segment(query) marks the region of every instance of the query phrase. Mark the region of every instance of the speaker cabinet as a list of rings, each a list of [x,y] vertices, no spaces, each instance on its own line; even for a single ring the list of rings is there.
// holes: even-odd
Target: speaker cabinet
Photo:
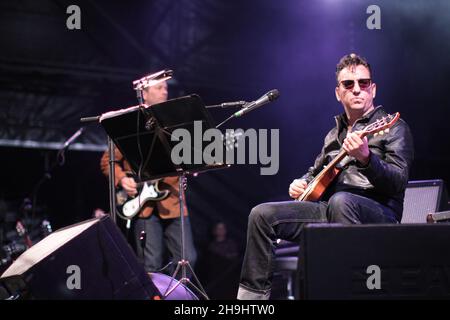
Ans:
[[[427,214],[436,212],[445,209],[446,205],[446,193],[444,186],[443,180],[424,180],[422,181],[411,181],[409,182],[405,191],[404,208],[401,223],[427,223]]]
[[[38,299],[160,299],[160,293],[144,269],[138,262],[136,256],[115,224],[107,216],[100,219],[93,219],[61,229],[51,234],[23,253],[3,274],[0,281],[12,297]]]
[[[450,299],[450,224],[441,224],[412,224],[354,225],[346,226],[335,224],[310,224],[305,227],[301,241],[301,249],[299,254],[300,290],[302,299]]]

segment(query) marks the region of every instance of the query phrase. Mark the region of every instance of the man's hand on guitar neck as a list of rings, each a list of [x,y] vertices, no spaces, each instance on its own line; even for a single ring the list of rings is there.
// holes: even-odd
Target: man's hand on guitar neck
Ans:
[[[307,186],[307,182],[305,180],[301,179],[296,179],[290,184],[289,189],[289,193],[290,197],[296,199],[301,195],[302,195],[305,190]]]
[[[135,181],[132,177],[124,177],[120,180],[120,184],[121,186],[129,196],[134,196],[138,193],[137,189],[137,185]]]
[[[346,137],[343,142],[343,148],[347,153],[349,155],[355,158],[361,165],[365,166],[369,163],[370,151],[368,146],[368,142],[366,137],[360,138],[360,135],[358,131],[354,132],[348,133]]]

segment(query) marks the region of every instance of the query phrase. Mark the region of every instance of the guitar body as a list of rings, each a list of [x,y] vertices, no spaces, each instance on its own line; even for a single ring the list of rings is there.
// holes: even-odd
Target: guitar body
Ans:
[[[161,179],[150,182],[138,183],[138,195],[134,197],[129,197],[124,190],[120,190],[116,195],[117,201],[117,208],[122,216],[127,219],[131,219],[138,214],[146,202],[151,201],[160,201],[165,199],[169,196],[170,192],[169,190],[165,190],[161,191],[159,188],[159,183]]]
[[[336,177],[341,171],[341,170],[334,167],[329,170],[319,177],[310,182],[304,192],[297,200],[300,201],[318,201],[326,190]]]

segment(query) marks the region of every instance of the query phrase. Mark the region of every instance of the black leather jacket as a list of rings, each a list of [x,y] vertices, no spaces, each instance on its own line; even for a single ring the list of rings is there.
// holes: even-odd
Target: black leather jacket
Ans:
[[[325,200],[334,193],[340,191],[347,191],[371,198],[394,210],[398,221],[400,221],[402,216],[404,195],[414,154],[412,136],[408,125],[400,118],[393,126],[387,134],[367,137],[370,151],[370,159],[368,165],[363,167],[352,157],[346,156],[339,165],[343,170],[328,189],[321,200]],[[342,146],[342,142],[339,138],[346,129],[346,116],[343,114],[335,117],[336,125],[325,137],[324,145],[314,164],[302,178],[309,182],[321,171],[326,164],[338,154]],[[371,112],[354,123],[352,131],[361,130],[369,124],[388,114],[379,105]]]

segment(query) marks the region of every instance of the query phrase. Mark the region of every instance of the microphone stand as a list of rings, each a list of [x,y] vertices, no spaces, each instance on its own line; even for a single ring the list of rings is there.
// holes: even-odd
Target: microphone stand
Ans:
[[[116,205],[115,188],[115,172],[114,167],[115,161],[114,144],[112,140],[108,134],[107,139],[109,159],[109,174],[108,178],[109,194],[110,216],[115,225],[117,224],[116,219],[116,209],[117,203]],[[101,116],[93,116],[91,117],[85,117],[80,119],[80,122],[98,122]]]
[[[232,115],[226,119],[216,126],[216,128],[218,128],[233,118],[234,118],[234,114]]]
[[[65,158],[64,153],[69,146],[81,135],[85,128],[82,127],[76,131],[71,137],[64,142],[63,147],[59,150],[53,163],[49,165],[48,162],[50,161],[46,158],[45,170],[44,174],[34,187],[31,196],[31,216],[32,220],[35,217],[36,211],[37,195],[40,188],[46,180],[50,180],[52,177],[52,173],[54,169],[58,166],[63,166],[65,162]]]
[[[249,103],[245,101],[236,101],[234,102],[227,102],[215,105],[204,106],[206,107],[204,108],[221,108],[236,107],[240,107],[244,106],[241,110],[245,109],[245,105],[249,105]],[[218,128],[228,121],[235,117],[236,117],[236,112],[216,126],[216,128]]]
[[[246,110],[248,105],[251,103],[245,103],[244,107],[240,110],[239,111],[234,113],[219,124],[215,127],[218,128],[230,120],[236,117],[238,117],[242,115],[243,114],[242,111]]]
[[[243,101],[236,101],[234,102],[226,102],[221,104],[205,106],[205,108],[221,108],[236,107],[240,107],[247,104],[249,102]]]

